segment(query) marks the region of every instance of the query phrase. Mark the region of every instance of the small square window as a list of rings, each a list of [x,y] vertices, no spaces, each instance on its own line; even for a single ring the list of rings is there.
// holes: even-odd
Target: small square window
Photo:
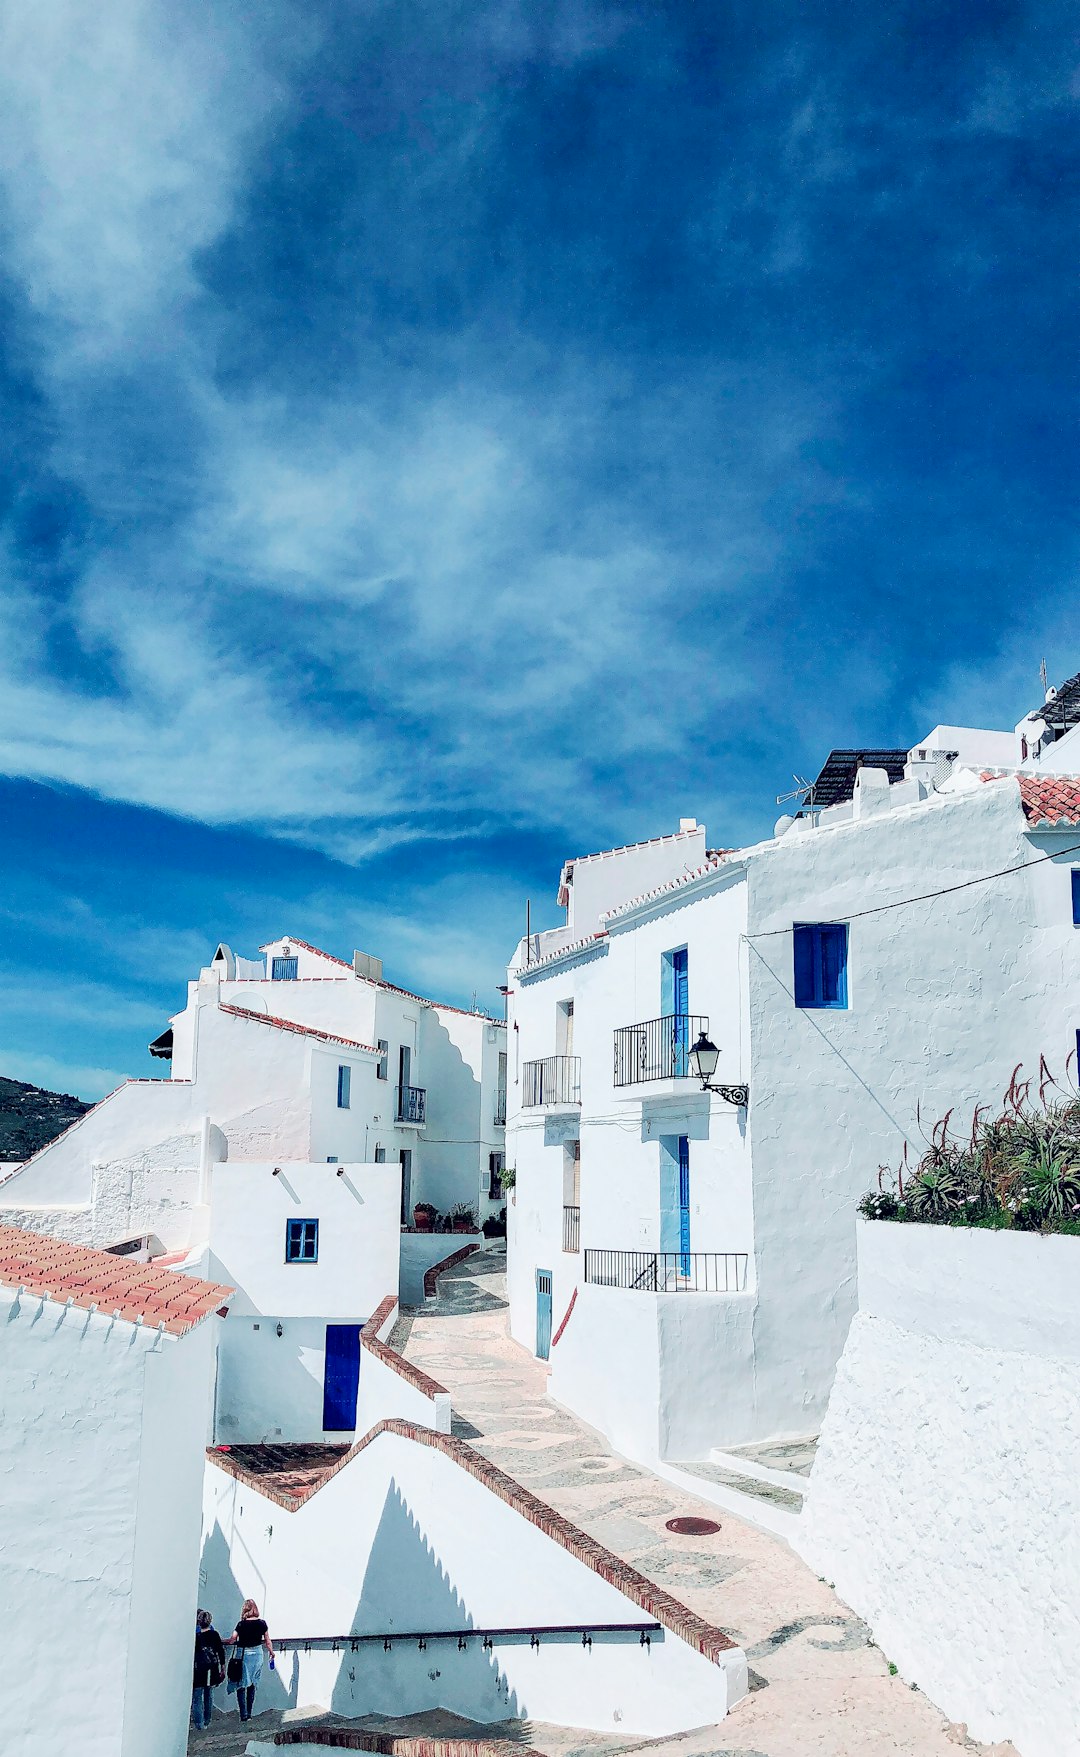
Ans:
[[[1080,868],[1072,868],[1071,875],[1072,917],[1074,925],[1080,926]]]
[[[379,1058],[376,1069],[377,1078],[385,1081],[388,1077],[388,1061],[389,1045],[388,1040],[378,1039],[377,1044]]]
[[[337,1108],[350,1109],[351,1085],[351,1067],[347,1065],[339,1065],[337,1081]]]
[[[286,1235],[286,1263],[317,1262],[318,1256],[318,1235],[319,1223],[317,1219],[288,1220]]]
[[[294,956],[273,957],[271,975],[273,980],[298,980],[298,958]]]
[[[794,998],[796,1006],[803,1009],[846,1009],[848,1005],[847,971],[848,951],[848,927],[846,923],[796,923],[793,928],[794,974]]]

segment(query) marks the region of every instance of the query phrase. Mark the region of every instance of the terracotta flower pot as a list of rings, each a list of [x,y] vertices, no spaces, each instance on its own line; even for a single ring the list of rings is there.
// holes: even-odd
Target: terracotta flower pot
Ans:
[[[418,1208],[414,1208],[413,1215],[414,1229],[418,1232],[431,1232],[433,1228],[433,1217],[429,1211],[422,1211]]]

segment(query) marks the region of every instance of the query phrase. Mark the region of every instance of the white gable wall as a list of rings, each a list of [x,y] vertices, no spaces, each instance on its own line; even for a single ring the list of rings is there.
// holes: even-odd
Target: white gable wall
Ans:
[[[975,1103],[998,1103],[1018,1061],[1037,1077],[1040,1052],[1060,1077],[1075,1039],[1080,972],[1080,936],[1071,924],[1070,857],[928,902],[856,918],[850,926],[849,1009],[802,1011],[792,1001],[792,921],[843,921],[868,907],[908,898],[1023,862],[1072,839],[1030,835],[1015,782],[964,790],[848,826],[790,837],[750,855],[750,1068],[756,1273],[754,1408],[748,1427],[723,1435],[730,1442],[817,1427],[855,1304],[855,1205],[883,1164],[897,1165],[907,1139],[912,1162],[925,1150],[927,1130],[953,1106],[959,1130],[968,1128]]]
[[[202,1477],[213,1347],[211,1320],[180,1339],[6,1289],[0,1290],[0,1320],[4,1325],[0,1475],[5,1483],[2,1516],[6,1603],[5,1654],[13,1686],[5,1711],[4,1748],[30,1757],[68,1750],[82,1757],[180,1757],[186,1748],[198,1562],[198,1496]]]

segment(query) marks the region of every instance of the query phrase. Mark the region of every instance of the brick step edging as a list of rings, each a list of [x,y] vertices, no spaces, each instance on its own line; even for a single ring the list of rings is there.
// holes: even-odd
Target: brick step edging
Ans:
[[[398,1305],[398,1296],[387,1295],[361,1330],[361,1347],[373,1355],[424,1395],[430,1398],[448,1394],[446,1388],[385,1342],[379,1335]]]
[[[297,1727],[276,1733],[273,1741],[276,1746],[295,1746],[307,1744],[333,1748],[381,1753],[383,1757],[506,1757],[513,1747],[513,1741],[458,1739],[384,1734],[358,1729]],[[529,1747],[528,1757],[545,1757],[540,1753]]]
[[[479,1244],[473,1243],[459,1249],[431,1267],[424,1273],[424,1291],[426,1299],[435,1298],[438,1292],[437,1283],[439,1275],[480,1249]]]

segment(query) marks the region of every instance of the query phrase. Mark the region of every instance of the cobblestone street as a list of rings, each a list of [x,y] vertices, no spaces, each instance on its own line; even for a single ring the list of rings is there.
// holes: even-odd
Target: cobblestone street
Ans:
[[[965,1740],[924,1697],[889,1674],[887,1657],[868,1643],[866,1629],[781,1541],[613,1454],[599,1435],[553,1403],[546,1395],[546,1368],[508,1338],[504,1251],[488,1249],[443,1274],[437,1300],[421,1311],[402,1315],[394,1345],[452,1392],[456,1431],[557,1510],[740,1641],[752,1666],[751,1695],[708,1739],[682,1738],[673,1745],[736,1757],[954,1757],[961,1750],[1010,1754],[1011,1746],[986,1747]],[[710,1539],[680,1537],[665,1530],[666,1520],[685,1513],[717,1518],[722,1530]]]

